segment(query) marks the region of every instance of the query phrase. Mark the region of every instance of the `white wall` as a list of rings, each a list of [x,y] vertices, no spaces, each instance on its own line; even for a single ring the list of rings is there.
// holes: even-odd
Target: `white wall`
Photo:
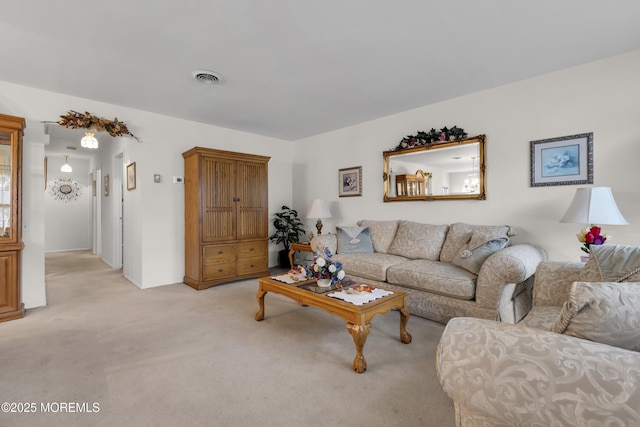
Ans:
[[[581,253],[575,235],[582,225],[558,223],[575,192],[576,186],[529,187],[529,141],[594,131],[594,185],[612,187],[619,206],[631,224],[627,226],[605,226],[604,231],[614,235],[610,243],[637,244],[640,240],[640,189],[640,170],[635,166],[640,154],[640,50],[623,55],[421,108],[293,143],[21,86],[0,81],[0,112],[25,118],[27,122],[23,166],[23,239],[22,296],[27,308],[43,305],[46,300],[44,277],[45,221],[43,179],[44,136],[42,121],[54,120],[71,109],[125,121],[142,142],[118,137],[108,158],[102,158],[96,168],[110,174],[114,172],[113,155],[121,149],[124,163],[136,162],[138,177],[136,190],[124,192],[125,216],[125,276],[140,288],[180,282],[184,274],[183,187],[172,183],[170,177],[183,175],[183,160],[180,154],[195,145],[272,156],[269,166],[269,210],[272,215],[284,204],[299,210],[303,218],[312,199],[320,197],[329,200],[334,218],[325,222],[325,230],[339,224],[352,224],[360,218],[378,219],[399,218],[430,223],[448,223],[462,221],[479,224],[511,224],[521,232],[515,240],[537,243],[547,248],[552,259],[576,260]],[[383,203],[382,152],[396,146],[403,136],[422,129],[458,125],[472,134],[487,134],[487,200]],[[363,165],[363,197],[338,198],[338,168]],[[104,228],[103,257],[113,253],[113,229]],[[270,265],[276,265],[278,246],[270,246]],[[161,173],[163,180],[159,185],[152,182],[153,173]],[[111,215],[110,225],[115,213],[112,206],[104,206],[103,211]],[[314,220],[305,220],[307,231],[314,230]]]
[[[89,160],[70,156],[69,163],[72,167],[72,173],[64,173],[59,170],[64,163],[64,157],[47,155],[48,169],[48,187],[45,193],[45,252],[90,249],[91,245],[90,229],[91,219],[92,185],[89,176]],[[80,187],[81,194],[77,199],[64,202],[55,198],[50,191],[50,187],[53,180],[62,177],[68,177],[77,181]]]
[[[43,180],[44,145],[48,139],[44,133],[42,121],[53,121],[69,110],[86,111],[107,118],[117,117],[128,124],[131,131],[142,139],[141,143],[129,138],[116,138],[113,150],[117,150],[120,142],[125,164],[136,161],[138,175],[137,188],[132,191],[124,191],[125,217],[125,259],[124,274],[135,285],[142,288],[181,282],[184,275],[184,201],[183,186],[170,183],[172,176],[183,176],[183,160],[181,153],[194,146],[217,148],[270,156],[269,171],[269,213],[279,211],[281,204],[292,204],[292,142],[285,141],[168,117],[90,100],[69,96],[0,81],[0,112],[25,118],[27,123],[23,164],[23,223],[30,231],[23,236],[24,243],[22,273],[23,302],[28,309],[45,304],[44,261],[45,224]],[[103,255],[108,263],[108,253],[113,254],[113,227],[103,228]],[[113,174],[113,159],[102,157],[95,169],[101,169],[103,174]],[[103,207],[104,222],[113,220],[113,205]],[[277,248],[272,245],[270,249],[270,265],[277,265]],[[164,179],[161,184],[152,184],[152,173],[160,173]]]
[[[510,224],[520,232],[513,242],[531,242],[546,247],[552,260],[578,260],[581,253],[575,234],[585,225],[559,223],[578,186],[530,187],[530,141],[589,132],[594,132],[594,186],[611,186],[619,207],[631,225],[624,226],[603,226],[603,231],[613,235],[610,244],[640,244],[640,169],[637,165],[640,153],[640,50],[630,53],[424,107],[303,140],[295,145],[294,187],[294,207],[305,216],[312,198],[325,198],[329,203],[334,218],[324,221],[327,231],[338,225],[350,225],[361,219],[403,219],[432,224],[446,224],[460,221],[476,224]],[[403,136],[417,131],[455,125],[464,128],[470,135],[487,134],[486,178],[487,200],[383,203],[382,152],[394,148]],[[338,198],[338,169],[363,165],[363,197]],[[305,222],[307,230],[313,230],[313,219]],[[323,161],[318,161],[318,153],[322,153]]]

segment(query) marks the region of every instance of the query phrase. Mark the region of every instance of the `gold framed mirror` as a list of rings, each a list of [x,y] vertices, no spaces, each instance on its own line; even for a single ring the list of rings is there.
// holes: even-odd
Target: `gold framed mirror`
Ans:
[[[439,143],[432,143],[401,150],[383,152],[384,168],[383,176],[384,180],[384,202],[432,200],[463,200],[470,199],[485,200],[485,149],[486,135],[480,135],[456,141],[450,141]]]

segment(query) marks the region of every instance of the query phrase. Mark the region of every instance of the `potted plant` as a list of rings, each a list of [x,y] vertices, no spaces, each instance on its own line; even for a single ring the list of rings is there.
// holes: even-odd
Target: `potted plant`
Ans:
[[[288,207],[283,204],[281,212],[275,213],[273,224],[276,230],[269,238],[269,240],[277,244],[283,243],[284,249],[279,251],[279,266],[283,268],[288,268],[289,266],[288,254],[290,249],[290,244],[294,242],[299,242],[300,234],[304,234],[303,224],[298,216],[297,211]]]

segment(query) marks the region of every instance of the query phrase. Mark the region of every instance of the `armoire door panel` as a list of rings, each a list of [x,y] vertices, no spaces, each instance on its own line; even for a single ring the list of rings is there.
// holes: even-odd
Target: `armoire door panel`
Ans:
[[[216,159],[208,157],[203,157],[203,171],[202,178],[205,185],[202,186],[204,204],[203,221],[203,242],[225,241],[235,239],[235,185],[233,177],[236,164],[232,161]]]

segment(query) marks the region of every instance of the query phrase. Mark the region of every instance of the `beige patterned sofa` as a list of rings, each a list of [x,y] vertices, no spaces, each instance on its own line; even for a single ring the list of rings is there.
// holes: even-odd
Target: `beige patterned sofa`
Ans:
[[[360,283],[408,291],[408,308],[412,314],[443,323],[454,317],[469,316],[515,323],[524,317],[531,308],[531,296],[532,276],[538,264],[546,258],[546,251],[529,243],[510,245],[510,237],[515,234],[512,228],[507,226],[483,226],[460,223],[448,225],[433,225],[400,220],[382,221],[361,220],[356,227],[336,227],[336,233],[314,237],[311,242],[313,250],[328,248],[334,254],[334,259],[342,263],[347,277]],[[357,241],[362,250],[349,250],[347,243]],[[362,246],[369,237],[372,244]]]
[[[453,319],[446,326],[437,350],[437,370],[443,389],[454,400],[457,426],[640,426],[640,268],[640,247],[597,247],[592,246],[592,254],[586,266],[580,263],[543,262],[537,268],[533,293],[533,308],[523,321],[515,325],[465,317]],[[607,268],[606,257],[620,251],[629,254],[635,253],[635,262],[629,257],[623,263],[615,262]]]

